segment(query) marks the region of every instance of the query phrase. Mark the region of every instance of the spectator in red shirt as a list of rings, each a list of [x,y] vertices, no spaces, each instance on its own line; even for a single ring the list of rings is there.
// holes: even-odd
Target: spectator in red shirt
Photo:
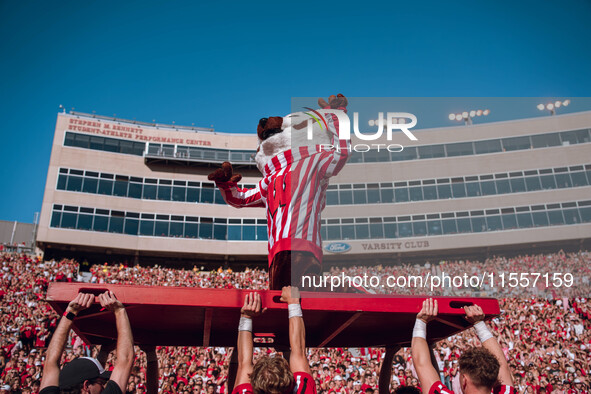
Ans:
[[[513,381],[511,372],[501,347],[484,322],[485,315],[479,305],[465,306],[466,318],[470,323],[474,324],[479,338],[483,344],[483,348],[471,348],[464,352],[459,360],[461,389],[464,394],[489,393],[499,382],[498,392],[506,394],[517,392],[512,386]],[[426,340],[427,334],[427,324],[437,316],[438,310],[437,300],[428,299],[423,302],[423,306],[417,317],[413,332],[412,345],[412,352],[413,362],[420,381],[421,391],[425,394],[454,394],[448,388],[441,383],[439,375],[433,365],[429,348]]]
[[[316,394],[316,387],[306,355],[305,340],[305,330],[298,289],[287,285],[282,290],[281,300],[288,303],[289,320],[290,362],[280,357],[263,357],[253,366],[252,360],[253,354],[252,325],[252,318],[262,314],[260,293],[248,293],[243,308],[239,328],[238,344],[237,348],[238,354],[238,369],[236,379],[236,384],[232,394],[248,394],[265,392],[280,393],[293,392],[299,394]]]

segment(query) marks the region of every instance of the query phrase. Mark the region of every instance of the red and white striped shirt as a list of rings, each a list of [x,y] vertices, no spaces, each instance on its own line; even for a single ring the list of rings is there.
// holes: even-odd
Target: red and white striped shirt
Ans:
[[[330,177],[338,174],[345,164],[349,155],[349,140],[340,140],[338,136],[339,125],[337,115],[331,115],[326,118],[328,128],[332,136],[332,147],[318,145],[314,147],[301,146],[280,153],[271,159],[265,166],[264,177],[255,188],[249,189],[239,188],[235,182],[216,182],[226,203],[237,208],[248,207],[266,207],[269,255],[269,267],[276,253],[283,251],[306,251],[314,253],[318,260],[322,262],[322,242],[320,232],[321,213],[325,206],[327,189]]]

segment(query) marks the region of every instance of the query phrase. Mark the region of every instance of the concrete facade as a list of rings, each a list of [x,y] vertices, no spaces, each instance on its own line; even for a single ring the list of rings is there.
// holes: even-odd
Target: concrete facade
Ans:
[[[60,168],[154,179],[208,184],[207,175],[217,164],[208,163],[205,159],[184,166],[185,159],[177,147],[194,147],[202,150],[215,149],[254,151],[257,145],[256,135],[232,134],[201,130],[180,130],[172,126],[154,126],[81,114],[60,114],[57,119],[37,236],[37,241],[46,253],[91,252],[140,259],[144,256],[181,256],[188,259],[265,262],[267,250],[266,240],[228,240],[132,235],[51,226],[55,206],[87,207],[113,211],[227,219],[265,219],[263,208],[237,209],[221,204],[185,202],[123,197],[58,189]],[[579,167],[591,175],[591,144],[588,140],[578,143],[484,154],[388,162],[348,163],[343,172],[331,180],[331,185],[357,185],[374,183],[419,182],[425,185],[434,180],[483,176],[520,171],[566,168],[569,174]],[[402,237],[387,233],[380,239],[334,239],[324,241],[326,259],[356,261],[373,254],[377,259],[417,254],[431,256],[481,250],[493,251],[524,248],[563,242],[574,247],[586,244],[591,237],[591,223],[579,217],[577,223],[495,231]],[[576,209],[582,209],[578,203],[591,199],[591,179],[587,185],[482,196],[415,201],[328,205],[323,214],[325,225],[332,219],[351,219],[397,217],[451,212],[487,210],[544,204],[575,202]],[[403,144],[407,148],[432,145],[538,135],[591,128],[591,111],[572,114],[467,126],[450,127],[415,131],[419,140],[411,143],[405,137],[391,142]],[[66,133],[136,142],[146,144],[144,156],[66,146]],[[157,144],[176,150],[171,160],[149,160],[148,143]],[[256,184],[261,176],[253,165],[245,162],[236,167],[244,174],[243,184]],[[345,253],[331,253],[328,244],[345,243],[349,248]]]

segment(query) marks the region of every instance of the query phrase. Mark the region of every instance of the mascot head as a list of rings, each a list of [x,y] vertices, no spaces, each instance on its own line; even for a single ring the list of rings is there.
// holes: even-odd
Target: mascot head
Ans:
[[[303,112],[298,112],[282,117],[273,117],[260,119],[257,131],[259,144],[255,158],[259,170],[264,174],[264,168],[268,161],[278,154],[291,149],[296,149],[303,146],[315,146],[321,144],[330,144],[332,140],[331,134],[326,127],[322,127],[310,116]],[[308,121],[312,126],[312,139],[308,139]]]
[[[296,112],[283,117],[272,117],[260,119],[257,129],[259,144],[255,158],[258,168],[264,175],[264,169],[267,162],[280,153],[292,149],[296,149],[303,146],[314,146],[322,144],[331,144],[332,140],[332,135],[326,126],[320,124],[311,116],[307,113],[303,112]],[[348,103],[347,99],[341,94],[334,96],[330,96],[328,103],[321,97],[318,101],[319,106],[324,109],[345,109]],[[308,140],[308,124],[312,125],[312,138]]]

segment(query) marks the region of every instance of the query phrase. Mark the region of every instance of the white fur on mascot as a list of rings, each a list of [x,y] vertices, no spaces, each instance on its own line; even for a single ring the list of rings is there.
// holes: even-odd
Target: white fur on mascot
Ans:
[[[329,179],[340,171],[348,159],[349,140],[339,140],[339,118],[343,119],[348,101],[343,95],[329,96],[328,104],[322,97],[318,102],[323,111],[312,110],[294,113],[283,117],[261,118],[257,130],[259,144],[255,158],[256,163],[264,178],[252,189],[239,188],[237,183],[241,180],[241,174],[234,174],[230,162],[224,162],[220,168],[208,175],[209,179],[215,181],[225,200],[230,205],[238,208],[247,207],[266,207],[269,254],[269,289],[277,290],[290,285],[306,288],[301,281],[302,276],[321,275],[322,243],[320,232],[321,213],[325,205],[325,195]]]

